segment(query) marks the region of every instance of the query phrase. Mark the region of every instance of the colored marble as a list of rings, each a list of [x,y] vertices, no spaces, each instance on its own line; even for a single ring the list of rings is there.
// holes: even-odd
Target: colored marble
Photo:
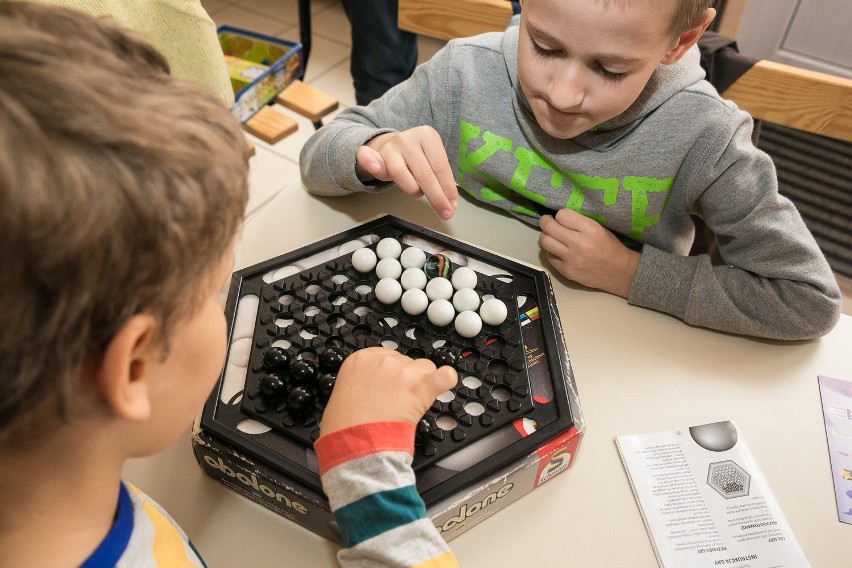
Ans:
[[[429,256],[425,261],[423,269],[427,277],[431,279],[437,277],[443,277],[449,279],[451,276],[453,271],[452,264],[448,256],[444,254],[439,253]]]

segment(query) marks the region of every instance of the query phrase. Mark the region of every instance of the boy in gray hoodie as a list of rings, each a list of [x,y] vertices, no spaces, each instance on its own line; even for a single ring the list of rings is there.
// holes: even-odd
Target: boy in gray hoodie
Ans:
[[[520,25],[506,31],[452,41],[410,78],[367,107],[349,108],[310,138],[301,154],[302,180],[310,193],[327,196],[380,191],[394,184],[413,197],[425,196],[441,217],[449,220],[458,204],[457,185],[473,197],[541,227],[539,242],[554,269],[571,280],[627,298],[629,303],[665,312],[693,325],[746,335],[789,340],[817,338],[833,328],[840,315],[840,291],[833,273],[791,201],[779,195],[773,161],[751,143],[752,119],[705,82],[695,44],[714,17],[712,0],[524,0]],[[716,236],[724,264],[714,267],[708,255],[687,256],[695,233],[692,215],[700,216]]]

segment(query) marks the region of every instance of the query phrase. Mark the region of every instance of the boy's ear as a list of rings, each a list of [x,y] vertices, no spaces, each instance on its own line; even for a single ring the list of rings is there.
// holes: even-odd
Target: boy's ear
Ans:
[[[660,62],[664,64],[671,64],[676,62],[696,43],[713,20],[716,14],[716,10],[712,8],[708,8],[704,13],[698,25],[690,29],[678,36],[676,42],[666,54]]]
[[[150,382],[151,358],[157,355],[152,343],[156,327],[156,319],[148,314],[136,314],[127,320],[110,340],[93,369],[95,384],[111,412],[118,418],[133,422],[142,422],[148,419],[151,413]]]

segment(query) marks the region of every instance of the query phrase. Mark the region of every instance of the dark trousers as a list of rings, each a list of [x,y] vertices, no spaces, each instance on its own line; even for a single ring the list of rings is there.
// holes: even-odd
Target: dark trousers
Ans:
[[[359,105],[366,105],[371,101],[382,96],[387,90],[411,76],[417,64],[417,35],[397,28],[398,0],[342,0],[344,10],[351,24],[352,32],[351,73],[356,93],[356,100]]]

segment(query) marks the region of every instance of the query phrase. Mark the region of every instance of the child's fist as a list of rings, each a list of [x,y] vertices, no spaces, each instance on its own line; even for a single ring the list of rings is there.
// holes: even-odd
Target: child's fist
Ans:
[[[621,243],[615,235],[597,222],[573,210],[562,208],[554,216],[544,215],[538,221],[542,232],[538,241],[552,266],[564,276],[584,286],[595,288],[627,298],[640,261],[641,254],[629,249]]]
[[[380,347],[372,347],[356,351],[347,357],[339,371],[333,392],[324,412],[321,425],[321,434],[325,435],[341,429],[365,423],[393,421],[418,422],[439,394],[454,387],[457,381],[456,371],[450,366],[437,367],[428,359],[411,359],[392,349]]]

